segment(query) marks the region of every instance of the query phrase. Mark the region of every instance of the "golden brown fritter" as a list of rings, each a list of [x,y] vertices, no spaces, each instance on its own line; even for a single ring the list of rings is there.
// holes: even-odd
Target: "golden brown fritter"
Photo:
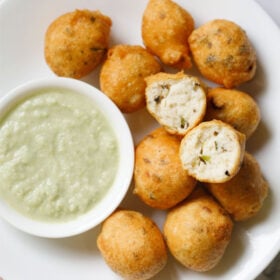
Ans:
[[[163,63],[180,69],[191,68],[191,60],[189,56],[188,38],[194,28],[194,21],[191,15],[183,8],[171,0],[150,0],[148,3],[143,15],[142,22],[142,36],[145,46],[153,53],[158,56]]]
[[[164,226],[164,235],[171,253],[181,264],[190,269],[201,272],[210,270],[218,264],[224,254],[229,242],[230,242],[233,224],[230,218],[224,209],[217,204],[211,196],[207,194],[200,188],[196,188],[192,195],[183,202],[176,206],[168,213]]]
[[[247,139],[251,136],[258,126],[261,117],[260,112],[258,105],[252,97],[246,93],[241,91],[231,89],[219,88],[214,88],[207,91],[207,109],[205,117],[205,120],[209,120],[216,119],[223,121],[233,126],[237,130],[246,135]]]
[[[161,70],[161,66],[157,59],[144,48],[140,46],[124,45],[116,45],[109,50],[107,58],[101,69],[100,78],[100,85],[101,89],[119,108],[123,113],[129,113],[137,111],[145,106],[145,90],[146,84],[144,78],[148,76],[156,73]]]
[[[98,11],[80,10],[75,10],[75,11],[64,14],[53,21],[48,28],[45,35],[45,58],[47,63],[54,73],[60,76],[80,78],[88,74],[100,64],[108,48],[111,24],[112,24],[111,19]]]
[[[140,142],[136,148],[134,177],[135,183],[134,193],[136,194],[149,206],[161,209],[167,209],[177,204],[189,195],[196,185],[196,180],[189,176],[185,170],[183,170],[180,160],[179,155],[180,139],[166,132],[164,128],[160,127],[153,131]]]
[[[260,167],[258,163],[254,157],[250,154],[246,152],[244,156],[244,159],[240,169],[236,176],[229,181],[222,183],[210,183],[206,185],[212,194],[228,212],[232,216],[235,221],[240,221],[245,220],[257,214],[261,208],[266,197],[268,192],[268,184],[262,175]]]
[[[149,218],[136,211],[126,210],[118,210],[106,219],[102,226],[102,230],[98,237],[97,242],[98,247],[103,257],[111,269],[126,279],[133,280],[142,280],[149,279],[163,269],[167,261],[167,249],[162,234],[154,222]]]
[[[242,83],[250,80],[254,77],[256,70],[256,53],[245,32],[242,28],[232,21],[221,19],[217,19],[208,22],[193,31],[188,40],[191,52],[194,60],[198,68],[203,76],[216,83],[224,85],[227,88],[232,88]]]

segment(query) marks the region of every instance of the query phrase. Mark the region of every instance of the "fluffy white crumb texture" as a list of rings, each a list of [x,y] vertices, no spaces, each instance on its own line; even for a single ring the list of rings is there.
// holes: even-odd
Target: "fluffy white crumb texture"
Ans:
[[[215,125],[199,128],[199,126],[192,130],[182,142],[180,155],[184,167],[188,172],[199,180],[204,181],[210,181],[215,182],[224,181],[232,176],[233,172],[237,170],[240,162],[241,150],[240,144],[237,136],[233,130],[227,127]]]
[[[152,114],[156,117],[161,124],[166,126],[181,133],[187,131],[198,123],[204,116],[206,108],[206,95],[198,80],[191,77],[178,80],[174,80],[170,79],[166,81],[156,82],[149,87],[146,94],[147,96],[147,100],[148,108]]]

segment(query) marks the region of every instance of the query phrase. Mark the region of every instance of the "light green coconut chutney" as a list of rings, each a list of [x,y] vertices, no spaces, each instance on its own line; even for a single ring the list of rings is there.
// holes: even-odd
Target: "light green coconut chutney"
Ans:
[[[52,89],[36,93],[18,104],[3,117],[0,122],[0,197],[21,213],[34,219],[55,222],[68,221],[89,211],[104,195],[110,187],[115,177],[119,160],[117,139],[110,125],[105,117],[93,103],[93,101],[85,96],[71,92]]]

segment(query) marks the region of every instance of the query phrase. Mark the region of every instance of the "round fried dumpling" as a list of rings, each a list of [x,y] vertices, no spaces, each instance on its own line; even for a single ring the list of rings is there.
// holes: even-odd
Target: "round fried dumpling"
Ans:
[[[260,167],[256,159],[250,154],[246,152],[244,156],[244,160],[238,173],[230,180],[224,183],[212,183],[206,184],[207,187],[212,194],[220,203],[227,212],[232,216],[235,221],[239,221],[246,220],[251,217],[257,214],[261,208],[266,197],[268,192],[268,185],[267,181],[263,178]]]
[[[212,197],[204,192],[201,188],[196,188],[192,194],[183,202],[173,208],[167,215],[164,227],[164,235],[166,239],[167,245],[171,253],[181,264],[190,269],[201,272],[210,270],[218,264],[222,257],[230,241],[233,225],[232,221],[224,209],[216,203]]]
[[[88,74],[100,64],[107,51],[109,42],[110,30],[112,23],[110,18],[98,11],[80,10],[75,10],[75,11],[64,14],[53,21],[48,28],[45,35],[45,58],[47,63],[54,73],[60,76],[76,78],[80,78]]]
[[[234,22],[222,19],[217,19],[206,23],[193,31],[188,40],[191,52],[193,56],[195,63],[203,76],[216,83],[224,85],[227,88],[232,88],[242,83],[250,80],[254,77],[256,70],[256,53],[245,32],[241,27]]]
[[[163,269],[167,261],[167,249],[162,234],[154,222],[149,218],[136,211],[126,210],[118,210],[106,219],[102,226],[101,231],[97,239],[97,245],[103,257],[112,270],[124,278],[130,280],[142,280],[149,279]]]
[[[124,45],[116,45],[109,50],[106,60],[102,67],[100,75],[100,85],[101,89],[119,108],[123,113],[129,113],[137,111],[145,106],[145,91],[146,83],[144,78],[150,75],[157,73],[161,70],[161,66],[157,59],[144,48],[140,46]]]
[[[199,181],[204,182],[224,182],[229,180],[235,176],[238,172],[243,159],[245,148],[245,142],[246,138],[244,134],[240,133],[231,126],[219,120],[211,120],[213,121],[203,122],[188,132],[181,141],[180,150],[180,158],[184,168],[188,173]]]
[[[138,195],[144,203],[145,202],[149,206],[161,209],[166,209],[172,207],[187,197],[193,190],[196,184],[196,180],[188,175],[186,171],[182,167],[179,155],[180,139],[177,137],[166,132],[165,128],[159,127],[147,136],[137,145],[135,153],[135,159],[134,180],[135,184],[134,193]]]
[[[208,91],[207,96],[207,109],[206,111],[205,120],[210,120],[217,119],[225,122],[233,126],[237,130],[246,135],[247,139],[251,136],[258,126],[260,119],[260,111],[258,105],[252,97],[246,93],[241,91],[231,89],[219,88],[213,88]]]
[[[190,68],[192,64],[189,55],[188,38],[194,28],[194,21],[191,15],[183,8],[171,0],[149,0],[149,1],[143,15],[142,22],[142,37],[145,45],[153,54],[157,55],[164,64],[181,69]]]
[[[207,102],[205,89],[200,80],[196,77],[187,75],[182,72],[175,73],[177,74],[163,73],[158,73],[146,78],[147,85],[145,94],[146,98],[147,108],[149,112],[169,133],[173,134],[184,135],[203,120],[206,110]]]

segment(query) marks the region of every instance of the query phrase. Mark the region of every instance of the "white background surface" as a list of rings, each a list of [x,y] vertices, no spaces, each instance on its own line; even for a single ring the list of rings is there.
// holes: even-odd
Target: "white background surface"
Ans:
[[[278,26],[279,28],[280,26],[280,0],[256,0],[263,8],[275,22]],[[278,254],[278,256],[270,265],[257,279],[258,280],[279,279],[280,275],[280,254]]]
[[[273,19],[277,24],[279,28],[280,26],[280,0],[256,0],[264,9]]]

